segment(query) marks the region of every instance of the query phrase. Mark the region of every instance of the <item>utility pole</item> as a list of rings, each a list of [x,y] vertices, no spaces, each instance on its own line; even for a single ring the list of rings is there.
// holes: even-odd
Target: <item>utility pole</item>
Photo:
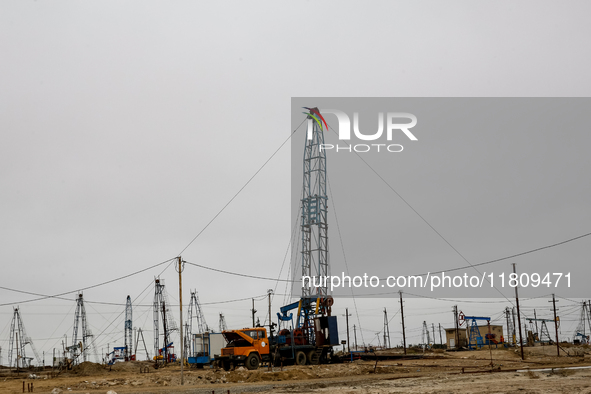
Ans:
[[[349,323],[348,316],[349,318],[348,308],[346,308],[346,317],[347,335],[347,346],[349,354],[350,352],[350,344],[349,327]]]
[[[255,308],[255,305],[254,298],[252,298],[252,327],[255,327],[255,315],[257,311]]]
[[[552,294],[552,298],[554,317],[555,326],[556,342],[557,352],[557,356],[560,357],[560,350],[558,332],[558,321],[556,311],[557,311],[556,306],[555,294]]]
[[[441,324],[439,323],[438,322],[439,328],[440,343],[441,347],[443,345],[442,340],[441,328]]]
[[[353,326],[354,332],[355,348],[356,351],[357,349],[357,344],[356,329],[356,325]]]
[[[273,294],[273,290],[272,289],[268,289],[268,304],[269,324],[269,334],[272,339],[273,335],[273,331],[271,313],[271,295]]]
[[[387,310],[388,309],[384,308],[384,346],[388,348],[391,348],[390,334],[389,327],[389,323],[387,315]]]
[[[401,314],[402,326],[403,342],[403,346],[405,356],[407,354],[406,343],[405,330],[404,317],[403,306],[402,293],[403,292],[399,291],[400,300],[401,308]]]
[[[459,335],[458,316],[458,312],[457,305],[455,305],[453,310],[454,314],[455,336],[456,340],[455,347],[457,349],[459,349],[460,345],[459,340]]]
[[[515,294],[517,310],[518,325],[519,329],[520,343],[521,355],[521,359],[524,360],[523,340],[522,335],[522,330],[520,316],[519,300],[518,295],[518,287],[516,284],[515,289]],[[516,265],[517,264],[513,263],[513,272],[516,276]]]
[[[181,385],[184,385],[184,353],[183,336],[182,301],[182,260],[181,256],[178,256],[178,262],[179,284],[179,302],[180,314],[179,325],[180,339],[181,361],[181,367],[180,365],[181,373]],[[167,346],[166,342],[164,346]]]
[[[515,346],[517,342],[516,339],[516,320],[515,311],[515,307],[513,307],[511,311],[512,315],[512,322],[513,326],[512,337],[513,345]]]
[[[583,335],[586,335],[586,324],[585,319],[587,315],[586,310],[586,301],[583,301],[582,315]]]
[[[272,301],[271,297],[273,293],[273,292],[272,288],[267,290],[268,294],[268,307],[269,329],[269,343],[271,343],[273,336],[273,328],[272,317],[271,313],[272,305],[271,306]],[[272,361],[274,357],[275,356],[271,355],[271,359],[268,363],[268,371],[272,371],[272,367],[273,363]],[[254,298],[253,300],[253,312],[254,310]],[[254,311],[253,313],[253,320],[254,318]],[[264,326],[264,321],[263,324]]]

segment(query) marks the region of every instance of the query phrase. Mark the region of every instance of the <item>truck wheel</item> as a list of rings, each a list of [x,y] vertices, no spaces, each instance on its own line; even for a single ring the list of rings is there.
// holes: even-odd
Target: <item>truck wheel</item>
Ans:
[[[315,350],[310,350],[307,355],[307,359],[309,364],[312,365],[318,365],[320,361],[320,357],[319,356],[316,352]]]
[[[222,367],[225,371],[229,371],[231,369],[231,365],[230,361],[223,361],[222,363]]]
[[[295,355],[295,361],[296,365],[305,365],[307,360],[306,354],[302,351],[297,351]]]
[[[258,369],[259,365],[259,359],[257,355],[255,354],[250,354],[247,358],[245,362],[245,367],[249,370],[254,370]]]

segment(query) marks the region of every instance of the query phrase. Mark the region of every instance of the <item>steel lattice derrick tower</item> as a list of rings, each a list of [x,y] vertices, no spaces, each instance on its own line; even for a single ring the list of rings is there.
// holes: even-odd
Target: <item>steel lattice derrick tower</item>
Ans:
[[[199,333],[205,333],[209,331],[199,300],[196,290],[192,290],[191,293],[191,299],[188,312],[188,334],[193,333],[193,320],[196,320],[196,327]]]
[[[153,312],[154,314],[154,337],[155,355],[158,356],[160,348],[159,343],[159,322],[161,314],[161,308],[165,307],[163,296],[164,284],[160,279],[155,279],[155,285],[154,308]],[[167,334],[166,323],[163,319],[164,337],[164,361],[168,360],[167,359],[167,343],[166,343],[168,339]]]
[[[87,361],[88,351],[93,345],[93,336],[92,332],[88,326],[83,297],[83,293],[79,293],[77,301],[72,339],[73,339],[72,344],[69,348],[73,358],[77,357],[80,351],[84,362]],[[80,342],[78,342],[78,331],[80,319],[82,322],[82,337]],[[96,362],[98,363],[97,355],[95,349],[94,353]]]
[[[130,361],[133,351],[133,335],[132,312],[132,305],[130,296],[128,295],[127,297],[125,314],[124,331],[125,353],[125,361]]]
[[[32,357],[26,357],[25,348],[27,344],[29,344],[39,365],[43,364],[42,363],[31,339],[26,332],[20,314],[19,308],[14,308],[13,318],[11,324],[9,344],[8,362],[10,367],[14,366],[18,368],[28,368],[31,364]],[[12,354],[16,351],[16,355]]]
[[[205,333],[209,331],[209,329],[205,320],[204,314],[203,314],[196,290],[191,290],[191,300],[189,305],[188,312],[187,320],[185,325],[187,336],[188,338],[192,338],[193,330],[193,321],[196,320],[196,329],[199,331],[196,333]],[[187,340],[185,343],[185,354],[190,354],[190,345],[191,341]]]
[[[324,143],[324,137],[321,117],[317,108],[312,108],[308,114],[308,129],[305,146],[303,165],[303,197],[301,203],[301,223],[302,243],[301,247],[302,263],[302,277],[316,278],[316,284],[321,284],[321,278],[327,278],[329,271],[328,234],[327,214],[328,208],[326,165],[326,152],[320,148]],[[302,286],[302,298],[307,300],[325,297],[329,294],[327,284],[318,287]]]
[[[422,341],[423,343],[423,349],[427,348],[431,348],[430,347],[431,340],[429,331],[425,320],[423,323]],[[426,342],[425,340],[426,338]]]
[[[586,338],[591,331],[591,314],[589,310],[589,306],[586,301],[582,302],[581,312],[578,324],[573,337],[574,339],[578,336],[583,336],[581,337]],[[587,327],[589,328],[589,332],[587,331]]]
[[[162,320],[163,336],[164,343],[163,344],[163,361],[168,363],[168,346],[170,343],[170,336],[172,332],[178,329],[174,320],[170,315],[169,306],[170,304],[165,290],[164,279],[155,279],[155,293],[153,306],[154,320],[154,343],[156,356],[158,356],[160,348],[159,343],[159,330],[160,320]]]
[[[219,328],[220,332],[226,331],[227,329],[226,321],[225,320],[225,315],[224,317],[223,313],[219,313]]]

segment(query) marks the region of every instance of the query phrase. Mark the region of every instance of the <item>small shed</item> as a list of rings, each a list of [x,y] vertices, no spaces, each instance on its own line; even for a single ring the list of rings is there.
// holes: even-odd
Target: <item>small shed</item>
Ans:
[[[456,328],[445,328],[446,336],[447,349],[454,349],[466,347],[477,347],[492,344],[496,345],[504,342],[503,331],[503,325],[494,325],[490,324],[490,334],[488,325],[479,325],[474,328],[470,327],[466,328],[459,328],[456,333]],[[471,330],[475,330],[473,337],[478,336],[478,331],[483,342],[476,343],[474,339],[469,344],[470,332]]]

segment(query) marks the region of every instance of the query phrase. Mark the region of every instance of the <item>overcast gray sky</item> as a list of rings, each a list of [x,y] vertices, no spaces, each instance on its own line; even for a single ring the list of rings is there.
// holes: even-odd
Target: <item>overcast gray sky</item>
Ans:
[[[443,97],[590,96],[589,2],[470,2],[289,2],[92,2],[4,1],[0,6],[0,160],[1,286],[41,294],[58,294],[104,282],[176,256],[282,143],[290,133],[290,97],[324,96]],[[273,277],[279,274],[290,236],[290,151],[286,145],[235,200],[182,255],[185,260],[210,266]],[[55,300],[24,303],[35,296],[0,289],[0,304],[18,303],[25,323],[39,350],[50,353],[64,334],[71,336],[75,301]],[[203,304],[262,295],[276,283],[239,279],[186,266],[184,281],[184,301],[188,301],[190,287],[198,290]],[[152,280],[162,269],[154,269],[125,280],[85,291],[87,301],[123,303],[128,294],[137,301],[134,326],[152,330],[150,303],[153,296]],[[123,340],[122,306],[87,304],[88,318],[100,348]],[[250,301],[204,306],[209,325],[217,326],[217,313],[225,312],[230,327],[249,325]],[[381,327],[381,305],[358,307],[368,342]],[[0,306],[0,343],[5,350],[12,305]],[[177,274],[171,267],[163,273],[173,302],[178,299]],[[433,322],[451,325],[447,304],[438,308]],[[410,326],[421,324],[425,310],[409,321]]]

